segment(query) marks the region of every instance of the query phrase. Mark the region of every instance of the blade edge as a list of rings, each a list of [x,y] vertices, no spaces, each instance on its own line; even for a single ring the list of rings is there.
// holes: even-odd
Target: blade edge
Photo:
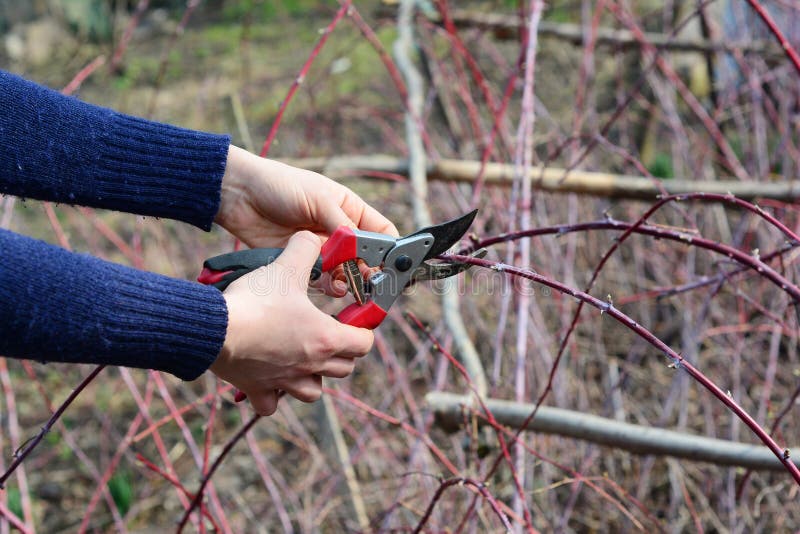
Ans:
[[[446,251],[460,240],[469,228],[477,215],[478,210],[476,209],[455,219],[454,219],[416,231],[408,237],[425,233],[430,233],[434,238],[434,244],[423,259],[427,260]]]

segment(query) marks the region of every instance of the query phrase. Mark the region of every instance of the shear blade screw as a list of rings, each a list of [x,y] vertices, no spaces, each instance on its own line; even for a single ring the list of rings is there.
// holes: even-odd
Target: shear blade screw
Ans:
[[[413,261],[409,256],[405,255],[400,255],[395,261],[395,266],[399,271],[403,272],[408,271],[412,267]]]

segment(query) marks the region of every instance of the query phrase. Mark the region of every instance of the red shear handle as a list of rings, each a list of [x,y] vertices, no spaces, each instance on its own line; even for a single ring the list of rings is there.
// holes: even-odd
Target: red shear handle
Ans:
[[[369,301],[362,305],[355,303],[351,304],[342,310],[336,317],[342,323],[357,327],[370,329],[371,330],[377,328],[387,315],[387,311],[384,310],[373,301]]]
[[[234,271],[233,270],[219,271],[214,270],[208,267],[204,267],[197,279],[198,282],[205,285],[213,285],[222,281],[223,278]]]
[[[340,226],[323,245],[321,249],[322,265],[323,272],[328,272],[338,265],[350,260],[356,259],[358,252],[358,239],[353,229],[346,226]]]

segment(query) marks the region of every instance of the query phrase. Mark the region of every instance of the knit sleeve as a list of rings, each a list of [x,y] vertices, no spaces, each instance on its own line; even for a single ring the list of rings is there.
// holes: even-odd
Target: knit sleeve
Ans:
[[[125,267],[85,255],[79,255],[45,243],[0,229],[0,355],[46,361],[105,364],[166,371],[186,380],[194,379],[205,371],[215,359],[223,345],[227,326],[227,308],[222,294],[214,288]]]
[[[230,142],[230,137],[183,129],[122,114],[69,97],[0,70],[0,193],[68,204],[75,204],[179,220],[209,230],[219,207],[221,183]]]

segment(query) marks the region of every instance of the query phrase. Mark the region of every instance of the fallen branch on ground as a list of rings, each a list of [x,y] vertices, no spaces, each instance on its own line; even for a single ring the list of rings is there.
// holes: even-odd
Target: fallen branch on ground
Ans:
[[[541,406],[535,418],[527,425],[526,430],[575,438],[617,448],[638,454],[648,454],[668,456],[721,465],[738,466],[756,470],[780,471],[785,469],[784,464],[767,448],[760,444],[750,444],[692,435],[665,429],[626,423],[598,416],[570,410]],[[463,423],[465,413],[478,415],[480,424],[486,424],[482,413],[474,408],[474,404],[469,397],[450,393],[434,392],[426,394],[426,402],[435,414],[437,424],[447,430],[457,430]],[[517,429],[534,409],[534,404],[513,402],[495,399],[485,399],[486,406],[491,411],[498,423]],[[800,465],[797,459],[792,459],[795,464]]]
[[[784,182],[746,182],[730,180],[695,180],[680,178],[662,180],[649,177],[576,170],[568,172],[562,168],[549,167],[532,169],[533,187],[538,190],[559,193],[576,193],[611,198],[653,200],[664,194],[684,194],[694,192],[729,194],[744,200],[766,198],[788,202],[800,201],[800,180]],[[368,175],[374,176],[376,172],[408,176],[409,168],[407,160],[385,155],[369,156],[349,155],[325,158],[282,159],[288,164],[322,173],[335,179]],[[427,178],[431,180],[463,182],[473,182],[480,173],[481,163],[477,161],[445,159],[427,163]],[[513,164],[487,163],[482,181],[489,185],[511,186],[513,179]]]
[[[742,51],[772,58],[783,56],[781,49],[772,43],[764,41],[742,41],[738,42],[674,37],[663,33],[647,32],[646,37],[655,47],[678,52],[727,52]],[[474,28],[492,31],[495,38],[502,40],[513,40],[518,38],[526,23],[523,17],[499,13],[481,13],[464,10],[450,10],[449,17],[457,28]],[[538,28],[538,36],[557,39],[568,42],[576,46],[583,46],[586,39],[586,30],[579,24],[542,21]],[[624,50],[639,49],[638,42],[632,33],[626,30],[599,27],[595,38],[597,46],[609,46]],[[429,19],[437,23],[442,23],[440,18],[430,14]]]

